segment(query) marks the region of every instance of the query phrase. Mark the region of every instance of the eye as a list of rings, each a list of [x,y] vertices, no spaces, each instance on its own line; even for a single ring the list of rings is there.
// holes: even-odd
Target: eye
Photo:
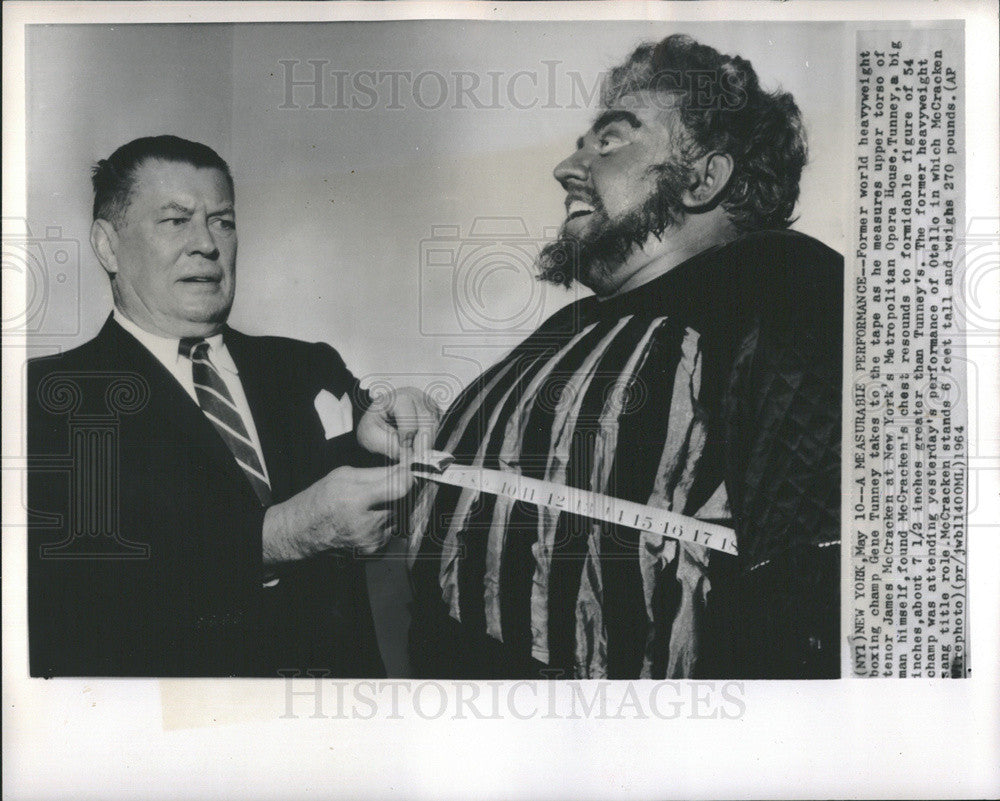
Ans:
[[[622,138],[616,133],[610,130],[602,131],[598,136],[597,145],[599,153],[604,153],[615,149],[620,146],[623,142]]]
[[[223,218],[217,218],[214,222],[220,227],[224,230],[228,231],[235,230],[236,225],[234,220]]]
[[[185,224],[189,219],[188,217],[181,216],[175,217],[166,218],[160,222],[166,223],[173,227],[179,227]]]

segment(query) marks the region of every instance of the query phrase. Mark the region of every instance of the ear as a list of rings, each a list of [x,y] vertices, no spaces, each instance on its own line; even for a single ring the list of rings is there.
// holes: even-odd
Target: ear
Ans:
[[[105,271],[112,277],[118,272],[118,262],[116,253],[118,246],[118,236],[113,226],[109,221],[102,219],[95,219],[92,225],[90,233],[90,240],[93,250]]]
[[[734,165],[733,158],[727,153],[712,151],[696,159],[691,169],[691,182],[681,199],[685,207],[691,210],[713,208],[719,201],[732,176]]]

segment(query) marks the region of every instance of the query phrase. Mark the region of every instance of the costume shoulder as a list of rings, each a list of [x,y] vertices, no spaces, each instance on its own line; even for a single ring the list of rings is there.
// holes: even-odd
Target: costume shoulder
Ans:
[[[542,322],[535,331],[533,335],[550,335],[568,332],[575,332],[591,317],[597,302],[595,297],[589,295],[573,301],[558,309]]]
[[[835,340],[841,336],[843,276],[843,259],[839,254],[812,237],[789,230],[766,230],[745,235],[724,245],[708,248],[631,294],[635,301],[674,317],[680,322],[721,341],[739,342],[752,331],[762,329],[794,336],[805,335],[823,340]]]
[[[728,256],[735,268],[740,296],[749,301],[762,325],[805,330],[822,339],[841,337],[844,277],[844,261],[841,255],[813,237],[791,230],[757,231],[730,244]]]
[[[326,389],[339,397],[346,392],[353,392],[358,382],[336,349],[324,342],[309,342],[281,336],[257,336],[249,335],[227,327],[224,336],[238,366],[267,374],[273,382],[282,382],[291,390],[313,393]]]

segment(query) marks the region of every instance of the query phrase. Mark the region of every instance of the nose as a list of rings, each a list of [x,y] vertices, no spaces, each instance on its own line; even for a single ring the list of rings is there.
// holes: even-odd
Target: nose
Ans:
[[[197,214],[191,219],[190,237],[188,247],[190,255],[198,254],[214,261],[219,255],[219,250],[205,215]]]
[[[556,180],[565,187],[570,180],[577,180],[583,182],[588,181],[591,161],[593,154],[586,148],[581,147],[554,167],[553,174]]]

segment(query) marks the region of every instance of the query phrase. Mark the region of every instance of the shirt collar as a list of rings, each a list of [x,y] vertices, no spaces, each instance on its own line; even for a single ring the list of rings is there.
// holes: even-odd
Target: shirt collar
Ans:
[[[176,366],[182,358],[179,353],[180,337],[164,337],[147,331],[136,324],[116,307],[113,313],[115,321],[142,344],[163,364]],[[215,367],[236,375],[238,370],[225,343],[222,331],[210,337],[205,338],[209,345],[209,358]]]

